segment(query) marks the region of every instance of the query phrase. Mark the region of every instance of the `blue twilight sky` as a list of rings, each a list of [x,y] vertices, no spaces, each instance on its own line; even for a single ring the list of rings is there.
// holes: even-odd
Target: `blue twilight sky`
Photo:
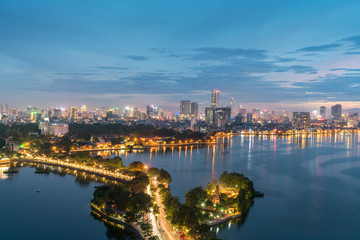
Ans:
[[[236,103],[249,108],[254,107],[276,109],[310,110],[317,109],[321,105],[329,106],[335,103],[342,103],[346,109],[360,108],[360,1],[304,0],[271,1],[217,0],[208,1],[134,0],[51,0],[0,0],[0,104],[7,103],[11,106],[24,107],[28,105],[45,106],[57,106],[86,105],[111,107],[136,105],[143,108],[148,103],[165,107],[178,107],[178,101],[185,99],[199,102],[203,106],[210,104],[210,89],[220,89],[220,105],[227,105],[232,96]]]

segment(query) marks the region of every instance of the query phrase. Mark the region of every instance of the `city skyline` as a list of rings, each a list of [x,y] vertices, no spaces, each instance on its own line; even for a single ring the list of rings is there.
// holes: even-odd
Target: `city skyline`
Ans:
[[[84,105],[99,106],[146,106],[149,102],[160,107],[177,108],[180,100],[189,99],[199,103],[199,110],[208,105],[209,89],[220,89],[220,106],[228,105],[231,97],[235,99],[234,105],[241,104],[250,108],[260,107],[268,109],[297,111],[316,109],[323,105],[328,107],[340,103],[344,110],[359,108],[359,75],[360,41],[357,12],[360,6],[357,1],[331,1],[309,1],[297,2],[275,1],[254,1],[195,2],[185,1],[174,3],[163,1],[157,4],[146,2],[141,3],[109,1],[104,2],[90,1],[86,4],[75,1],[64,3],[41,1],[34,2],[10,1],[1,3],[0,24],[3,36],[0,40],[0,55],[1,103],[23,108],[30,104],[38,107]]]

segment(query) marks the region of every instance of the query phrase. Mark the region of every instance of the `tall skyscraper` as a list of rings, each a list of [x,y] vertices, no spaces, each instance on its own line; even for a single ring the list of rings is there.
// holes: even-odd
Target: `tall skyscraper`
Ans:
[[[247,123],[252,123],[253,121],[253,114],[251,113],[247,113]]]
[[[230,123],[231,113],[231,108],[229,107],[218,107],[214,109],[214,123],[215,127],[220,128],[224,128]]]
[[[326,107],[325,106],[321,106],[320,109],[320,117],[324,119],[326,118]]]
[[[338,104],[337,104],[331,107],[331,115],[332,119],[337,120],[341,119],[342,115],[342,105]]]
[[[196,119],[198,118],[198,103],[196,102],[192,102],[191,105],[191,116]]]
[[[78,108],[76,107],[71,107],[70,113],[70,117],[71,121],[76,121],[78,118]]]
[[[231,112],[231,108],[229,107],[206,107],[205,110],[205,120],[206,124],[219,128],[223,128],[230,123]]]
[[[152,105],[147,105],[147,116],[150,117],[158,117],[159,109],[159,108]]]
[[[234,98],[230,98],[230,104],[231,112],[231,116],[235,115],[234,114],[234,110],[233,106]]]
[[[53,111],[53,117],[56,118],[60,118],[61,116],[61,109],[59,108],[55,108]]]
[[[219,107],[219,92],[221,91],[213,89],[211,93],[211,107]]]
[[[293,124],[294,128],[298,129],[302,129],[309,128],[310,126],[310,113],[308,112],[293,112]]]
[[[191,105],[191,101],[189,100],[183,100],[181,101],[180,102],[180,114],[182,117],[189,116],[190,114]]]
[[[214,123],[214,107],[206,107],[205,110],[205,123],[208,125],[213,125]]]

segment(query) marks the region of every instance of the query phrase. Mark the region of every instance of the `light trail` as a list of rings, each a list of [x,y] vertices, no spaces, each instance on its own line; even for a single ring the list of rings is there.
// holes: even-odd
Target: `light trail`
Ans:
[[[153,231],[154,235],[158,236],[160,240],[165,240],[161,233],[160,232],[157,225],[155,216],[153,210],[153,208],[151,208],[150,211],[150,217],[153,229]],[[150,196],[151,196],[151,194],[150,185],[147,186],[147,191]]]

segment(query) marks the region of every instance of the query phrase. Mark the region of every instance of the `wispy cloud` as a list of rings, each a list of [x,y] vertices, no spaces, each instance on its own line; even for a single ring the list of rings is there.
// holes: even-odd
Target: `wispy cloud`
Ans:
[[[127,56],[126,57],[126,58],[137,61],[144,61],[148,60],[148,57],[142,56],[133,55],[129,55]]]
[[[352,48],[352,49],[356,49],[360,48],[360,36],[350,36],[352,37],[348,37],[341,40],[339,41],[346,42],[347,42],[351,44]]]
[[[305,47],[297,50],[294,52],[321,52],[332,51],[337,49],[343,45],[339,43],[333,43],[329,44],[320,45]]]
[[[97,67],[98,69],[111,70],[126,70],[129,68],[124,67],[110,66],[101,66]]]

